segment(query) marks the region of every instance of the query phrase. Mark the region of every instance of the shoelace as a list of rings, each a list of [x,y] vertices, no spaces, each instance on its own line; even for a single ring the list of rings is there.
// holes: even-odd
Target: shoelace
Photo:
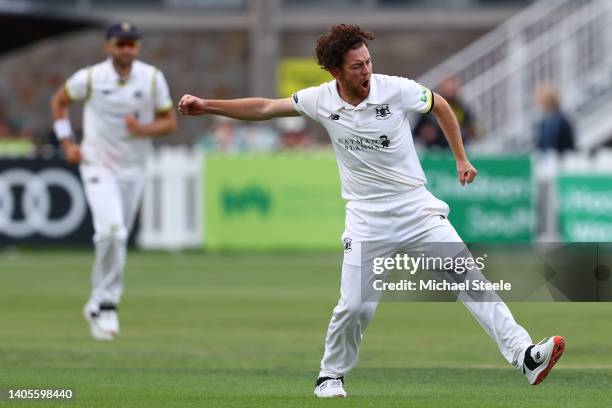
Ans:
[[[338,379],[331,379],[325,381],[318,386],[319,390],[323,390],[327,388],[328,387],[342,387],[343,383],[342,384],[342,380]]]
[[[342,382],[340,379],[331,379],[333,380],[329,380],[325,382],[329,384],[329,386],[342,386],[343,383]]]

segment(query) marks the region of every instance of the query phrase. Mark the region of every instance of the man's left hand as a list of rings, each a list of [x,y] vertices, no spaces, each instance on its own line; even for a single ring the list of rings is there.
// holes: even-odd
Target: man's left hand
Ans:
[[[138,121],[134,115],[130,114],[129,114],[125,116],[125,120],[126,126],[128,133],[135,136],[139,136],[144,134],[143,127]]]
[[[466,184],[470,184],[474,180],[478,173],[474,166],[470,162],[466,160],[467,161],[462,161],[457,163],[457,170],[459,178],[460,183],[462,186]]]

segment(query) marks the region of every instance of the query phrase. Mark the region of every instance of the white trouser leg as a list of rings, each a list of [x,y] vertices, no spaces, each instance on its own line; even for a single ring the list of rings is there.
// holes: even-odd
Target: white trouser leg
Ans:
[[[121,175],[118,179],[118,184],[121,196],[122,208],[124,216],[125,226],[129,235],[134,225],[143,194],[145,181],[144,175],[140,173],[132,174]]]
[[[112,303],[118,304],[124,289],[124,284],[123,279],[127,256],[127,240],[135,222],[144,186],[144,176],[138,175],[130,177],[120,176],[117,180],[117,184],[119,189],[121,205],[123,217],[123,227],[125,231],[125,239],[114,239],[112,251],[114,256],[111,258],[109,267],[111,272],[109,275],[110,280],[106,283],[106,290]]]
[[[517,368],[522,366],[524,350],[533,343],[528,332],[516,322],[508,307],[494,291],[485,291],[479,292],[468,291],[459,293],[458,297],[487,333],[496,343],[501,353],[506,360]],[[432,219],[439,224],[425,233],[422,241],[432,243],[462,243],[461,239],[447,219],[442,220]],[[480,270],[476,268],[467,273],[466,279],[486,281]],[[440,248],[440,244],[435,247]],[[429,254],[435,256],[438,254]]]
[[[362,293],[362,287],[369,288],[376,277],[371,274],[362,275],[361,265],[363,261],[367,266],[369,257],[374,256],[370,244],[374,236],[385,240],[386,236],[382,235],[382,231],[390,231],[393,220],[383,215],[384,211],[373,208],[367,203],[358,204],[348,204],[346,211],[345,230],[343,237],[345,248],[341,279],[340,298],[333,312],[328,328],[325,343],[325,351],[320,367],[320,377],[340,377],[348,373],[358,363],[359,349],[363,334],[375,314],[380,294]],[[381,234],[370,235],[372,228],[370,218],[382,215],[375,225]],[[369,280],[362,283],[362,278]],[[368,302],[364,302],[363,298],[367,298]]]
[[[89,309],[96,310],[100,303],[119,303],[122,291],[122,281],[123,267],[125,260],[125,247],[128,235],[124,220],[124,213],[120,189],[115,175],[106,169],[92,166],[81,166],[81,173],[87,198],[92,214],[95,233],[93,239],[95,250],[95,257],[92,272],[92,290],[88,305]]]
[[[340,377],[349,372],[357,363],[360,343],[364,332],[374,315],[378,302],[362,302],[361,293],[361,273],[360,266],[350,264],[345,261],[342,268],[341,289],[341,297],[333,312],[331,320],[329,324],[325,342],[325,350],[321,365],[320,377]],[[359,243],[353,243],[353,251],[358,250]]]

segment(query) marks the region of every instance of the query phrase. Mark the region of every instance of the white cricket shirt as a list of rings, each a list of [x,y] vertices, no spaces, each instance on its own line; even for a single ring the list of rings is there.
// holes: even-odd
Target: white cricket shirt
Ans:
[[[114,170],[137,167],[144,167],[147,155],[151,149],[152,143],[149,138],[132,136],[128,133],[125,122],[125,116],[132,113],[141,124],[151,123],[155,118],[156,112],[167,111],[173,107],[167,83],[162,72],[151,65],[135,60],[129,75],[122,80],[114,68],[111,59],[107,60],[92,66],[81,69],[66,81],[65,86],[66,91],[71,100],[84,101],[83,136],[81,148],[85,164],[102,165]]]
[[[409,79],[377,74],[372,74],[370,81],[370,89],[368,97],[357,106],[353,106],[341,98],[338,92],[335,80],[323,84],[317,87],[306,88],[293,94],[293,101],[296,111],[320,123],[328,132],[336,155],[342,186],[342,198],[346,200],[364,200],[381,198],[396,195],[426,184],[426,179],[416,153],[408,118],[410,112],[428,113],[432,108],[433,96],[429,89]]]

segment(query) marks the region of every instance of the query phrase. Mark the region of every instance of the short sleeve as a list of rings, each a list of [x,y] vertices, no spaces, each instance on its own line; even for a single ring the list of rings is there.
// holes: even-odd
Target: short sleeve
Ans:
[[[311,88],[306,88],[295,93],[292,96],[293,103],[296,110],[300,115],[308,117],[316,121],[318,121],[316,113],[319,95],[320,87],[309,87]]]
[[[64,87],[66,92],[68,96],[71,101],[81,101],[85,99],[90,91],[89,89],[91,85],[91,67],[87,67],[89,68],[84,68],[78,71],[69,78],[65,83]]]
[[[157,113],[167,112],[172,109],[173,103],[170,94],[168,85],[166,80],[162,72],[156,69],[154,72],[153,84],[154,90],[154,99],[155,109]]]
[[[400,78],[400,84],[402,103],[403,108],[408,112],[429,113],[433,107],[433,95],[431,90],[424,86],[412,80],[404,78]]]

